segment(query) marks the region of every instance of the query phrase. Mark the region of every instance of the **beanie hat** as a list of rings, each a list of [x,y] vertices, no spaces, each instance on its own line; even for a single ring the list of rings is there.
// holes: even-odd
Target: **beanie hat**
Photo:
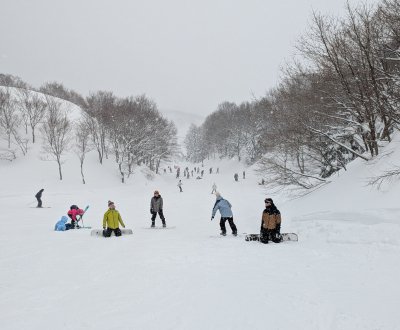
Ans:
[[[155,189],[154,194],[159,194],[159,192],[160,191],[156,190]]]
[[[266,202],[271,202],[269,203],[274,204],[272,198],[267,198],[263,201]]]
[[[108,202],[108,206],[112,205],[113,204],[115,203],[109,200]]]

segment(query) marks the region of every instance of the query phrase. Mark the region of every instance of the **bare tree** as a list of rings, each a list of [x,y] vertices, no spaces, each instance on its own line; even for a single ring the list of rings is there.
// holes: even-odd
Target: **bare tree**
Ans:
[[[71,126],[66,113],[61,110],[61,103],[52,97],[46,96],[48,112],[42,127],[41,127],[44,138],[44,144],[43,149],[51,158],[57,162],[59,171],[59,177],[62,181],[62,156],[69,144],[69,135],[71,130]]]
[[[32,143],[35,143],[35,129],[38,124],[42,121],[45,115],[47,105],[42,96],[34,92],[24,89],[19,89],[19,101],[23,108],[23,112],[31,129],[32,135]]]
[[[12,135],[16,132],[17,127],[20,125],[21,119],[18,114],[18,110],[14,100],[12,100],[11,94],[8,88],[4,90],[0,88],[0,127],[3,128],[6,134],[7,144],[8,142],[8,148],[11,148],[11,139]]]
[[[83,184],[86,184],[83,170],[83,166],[86,155],[91,149],[91,147],[89,143],[90,139],[90,132],[88,128],[87,127],[87,123],[86,121],[82,121],[78,123],[75,134],[76,139],[75,150],[80,162],[80,168],[82,179]]]
[[[107,126],[111,123],[114,112],[116,102],[116,98],[111,92],[103,91],[99,91],[95,93],[92,93],[88,98],[87,96],[85,103],[86,105],[85,110],[93,119],[90,126],[91,133],[92,139],[98,153],[100,165],[103,163],[103,158],[106,157],[107,159],[107,148],[106,144],[107,132]]]

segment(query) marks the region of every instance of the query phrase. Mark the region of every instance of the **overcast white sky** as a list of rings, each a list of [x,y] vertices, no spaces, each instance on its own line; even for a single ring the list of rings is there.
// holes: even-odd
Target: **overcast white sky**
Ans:
[[[219,103],[226,100],[240,102],[252,99],[252,95],[261,96],[278,82],[281,67],[294,54],[294,43],[307,27],[312,9],[326,13],[343,15],[345,0],[203,0],[195,1],[173,0],[109,0],[0,0],[0,72],[17,75],[37,87],[47,81],[57,81],[85,95],[94,90],[109,90],[120,96],[138,95],[144,93],[155,101],[161,110],[174,110],[207,115],[216,109]],[[351,0],[352,5],[362,1]],[[370,0],[370,4],[379,0]]]

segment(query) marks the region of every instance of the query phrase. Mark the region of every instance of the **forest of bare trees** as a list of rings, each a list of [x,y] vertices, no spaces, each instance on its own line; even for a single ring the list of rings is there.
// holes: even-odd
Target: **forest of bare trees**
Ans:
[[[91,94],[85,98],[72,90],[67,89],[61,84],[53,82],[44,84],[40,89],[35,89],[17,77],[1,74],[0,79],[0,135],[5,139],[7,148],[0,150],[0,159],[14,160],[18,153],[15,147],[19,147],[24,156],[29,150],[29,134],[32,144],[37,143],[36,134],[37,127],[42,133],[42,148],[41,159],[55,161],[58,166],[59,180],[63,180],[62,165],[65,161],[64,156],[71,146],[79,159],[82,182],[85,183],[84,168],[84,163],[87,153],[94,149],[97,154],[99,165],[103,164],[104,159],[110,158],[115,162],[122,182],[133,173],[136,166],[145,165],[152,171],[157,173],[161,163],[176,154],[178,146],[176,137],[177,131],[174,123],[164,118],[158,110],[156,103],[143,95],[135,97],[119,98],[107,91],[99,91]],[[82,119],[72,125],[68,114],[69,110],[68,103],[61,100],[66,100],[80,107],[82,111]]]
[[[312,23],[305,35],[301,37],[297,45],[299,55],[283,71],[283,78],[278,86],[259,99],[237,105],[229,102],[222,103],[215,112],[208,116],[200,127],[192,126],[185,139],[188,159],[198,162],[210,157],[222,157],[244,159],[250,164],[258,162],[261,175],[268,176],[275,185],[293,185],[308,189],[326,181],[329,176],[341,169],[346,169],[346,164],[356,158],[369,159],[377,156],[384,141],[391,141],[392,133],[399,128],[400,110],[400,0],[384,0],[377,6],[362,5],[357,7],[347,6],[347,15],[343,18],[330,17],[313,12]]]

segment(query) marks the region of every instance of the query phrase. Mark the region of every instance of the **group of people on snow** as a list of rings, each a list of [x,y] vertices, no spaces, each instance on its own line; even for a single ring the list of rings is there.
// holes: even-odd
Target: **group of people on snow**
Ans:
[[[271,241],[278,244],[281,240],[280,230],[281,228],[281,214],[271,198],[265,198],[265,208],[262,212],[260,234],[260,242],[265,244]],[[215,182],[212,188],[216,196],[216,200],[212,210],[211,222],[214,218],[218,210],[221,216],[220,223],[221,235],[226,236],[226,222],[228,222],[233,235],[236,236],[238,231],[233,219],[232,206],[230,202],[222,197],[218,191]],[[122,235],[119,225],[126,228],[119,211],[116,210],[114,202],[108,200],[108,208],[103,217],[103,237],[110,237],[113,232],[116,237]],[[55,224],[55,231],[62,231],[71,229],[80,228],[78,224],[86,210],[81,209],[76,205],[72,205],[67,213],[68,217],[71,219],[71,223],[67,223],[68,219],[65,215]],[[150,202],[151,224],[151,228],[155,228],[155,220],[158,214],[162,222],[162,226],[166,228],[166,222],[163,210],[163,200],[158,190],[155,190]]]

